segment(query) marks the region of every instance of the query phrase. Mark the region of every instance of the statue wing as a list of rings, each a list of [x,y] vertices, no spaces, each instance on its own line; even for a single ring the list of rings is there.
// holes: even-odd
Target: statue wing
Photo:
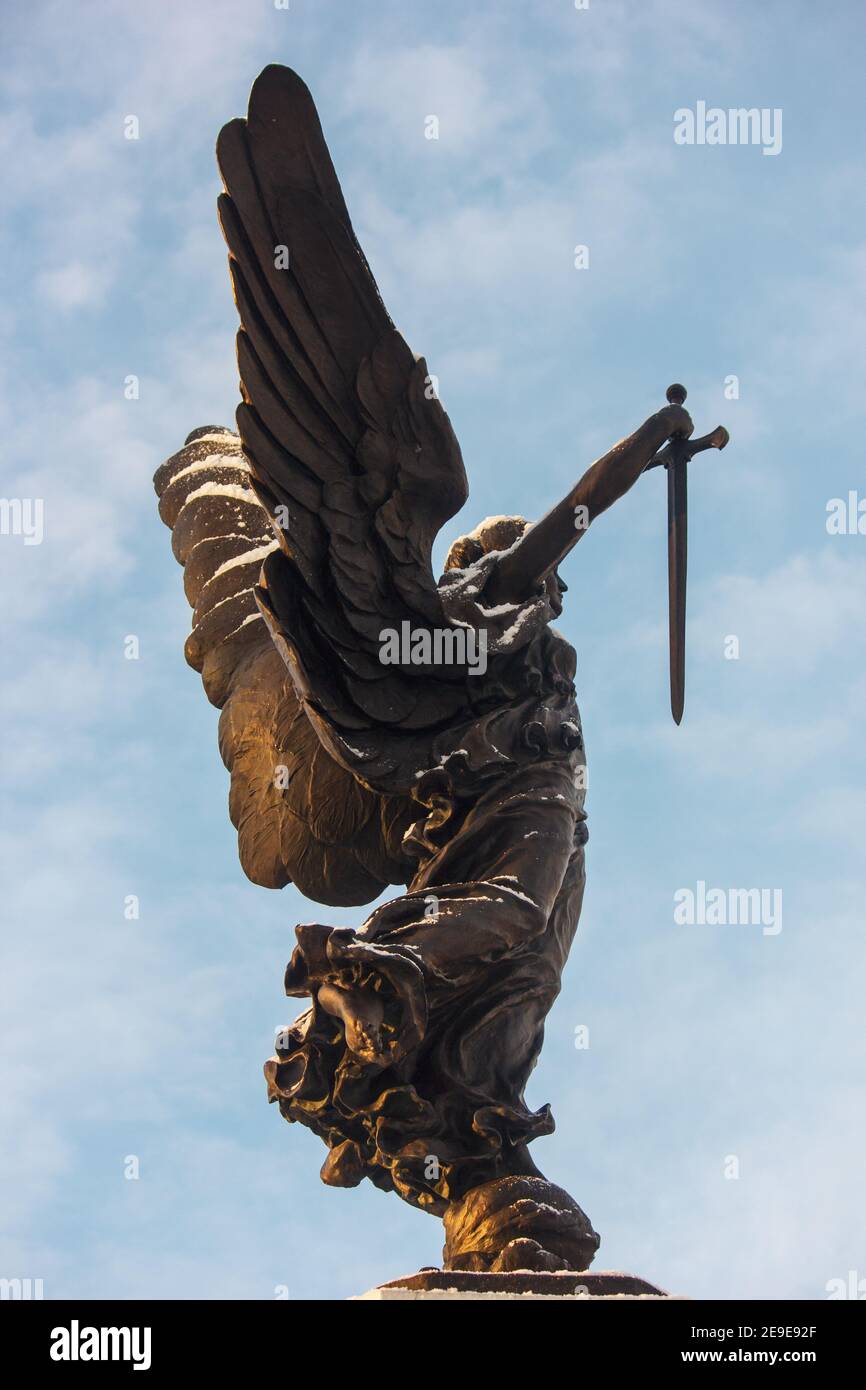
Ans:
[[[465,668],[383,665],[379,658],[382,630],[447,626],[431,567],[431,546],[441,526],[463,505],[468,491],[460,450],[422,359],[416,358],[391,321],[353,230],[310,93],[294,71],[270,65],[252,88],[247,119],[232,120],[220,133],[216,152],[226,191],[218,203],[241,326],[236,340],[243,398],[236,419],[254,490],[273,521],[279,545],[265,557],[257,598],[319,734],[339,733],[336,756],[362,754],[389,731],[433,728],[469,706]]]
[[[184,568],[184,588],[195,615],[185,650],[187,662],[201,673],[208,698],[220,709],[219,749],[232,778],[228,809],[237,830],[242,867],[254,882],[274,889],[293,881],[304,895],[330,905],[358,905],[372,901],[390,883],[406,883],[408,870],[400,849],[403,832],[413,816],[411,803],[371,792],[326,752],[306,714],[254,599],[254,590],[264,558],[277,546],[268,516],[250,486],[249,469],[236,434],[210,427],[191,433],[184,447],[159,469],[154,479],[162,518],[171,529],[174,554]]]

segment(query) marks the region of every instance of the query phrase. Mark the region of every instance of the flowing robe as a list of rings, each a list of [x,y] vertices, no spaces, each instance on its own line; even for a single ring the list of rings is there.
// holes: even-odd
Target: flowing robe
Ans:
[[[585,758],[574,689],[575,651],[549,624],[553,611],[543,590],[524,604],[490,607],[483,593],[496,557],[490,553],[470,569],[447,571],[439,587],[449,621],[486,630],[493,669],[485,685],[484,713],[430,737],[411,792],[420,812],[403,837],[403,850],[418,865],[405,894],[375,909],[358,930],[301,924],[285,980],[288,995],[312,995],[312,1007],[279,1037],[276,1055],[265,1065],[270,1097],[288,1120],[304,1123],[326,1141],[330,1151],[321,1175],[331,1185],[354,1186],[364,1177],[421,1208],[442,1215],[472,1189],[504,1176],[538,1174],[525,1146],[554,1127],[548,1105],[532,1112],[524,1101],[524,1088],[542,1047],[544,1020],[559,990],[561,973],[577,926],[584,884]],[[376,1056],[360,1056],[347,1046],[342,1022],[320,1007],[316,992],[325,984],[375,993],[385,1010],[382,1044]],[[356,752],[336,729],[319,725],[320,736],[347,767]],[[369,759],[357,772],[369,780]]]

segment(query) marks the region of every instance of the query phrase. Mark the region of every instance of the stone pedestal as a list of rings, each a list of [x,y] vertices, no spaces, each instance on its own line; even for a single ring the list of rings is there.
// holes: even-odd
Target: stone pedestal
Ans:
[[[658,1300],[671,1298],[667,1293],[637,1276],[617,1271],[583,1272],[562,1271],[542,1272],[519,1270],[503,1273],[452,1271],[428,1268],[415,1274],[396,1279],[358,1296],[364,1300],[392,1301],[425,1300],[483,1300],[506,1299],[531,1300]]]

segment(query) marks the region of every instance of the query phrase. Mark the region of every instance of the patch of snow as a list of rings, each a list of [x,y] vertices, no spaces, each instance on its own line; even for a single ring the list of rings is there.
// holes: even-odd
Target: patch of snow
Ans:
[[[276,542],[262,545],[224,561],[215,571],[211,578],[212,580],[232,568],[252,562],[265,556],[278,547]]]
[[[203,496],[222,496],[235,498],[256,506],[260,505],[251,489],[235,484],[229,484],[219,483],[211,480],[206,482],[188,495],[184,503],[184,508],[194,500]]]
[[[211,454],[200,460],[196,460],[186,465],[175,473],[171,478],[169,486],[186,476],[194,473],[221,467],[229,467],[241,470],[248,474],[249,468],[244,456],[238,453],[233,455],[223,454]]]

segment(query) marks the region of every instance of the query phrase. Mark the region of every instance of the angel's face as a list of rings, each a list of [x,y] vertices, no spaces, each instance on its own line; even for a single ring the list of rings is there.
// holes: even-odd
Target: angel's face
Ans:
[[[562,594],[566,592],[568,587],[560,577],[558,571],[554,569],[545,581],[545,587],[554,616],[559,616],[563,610]]]

